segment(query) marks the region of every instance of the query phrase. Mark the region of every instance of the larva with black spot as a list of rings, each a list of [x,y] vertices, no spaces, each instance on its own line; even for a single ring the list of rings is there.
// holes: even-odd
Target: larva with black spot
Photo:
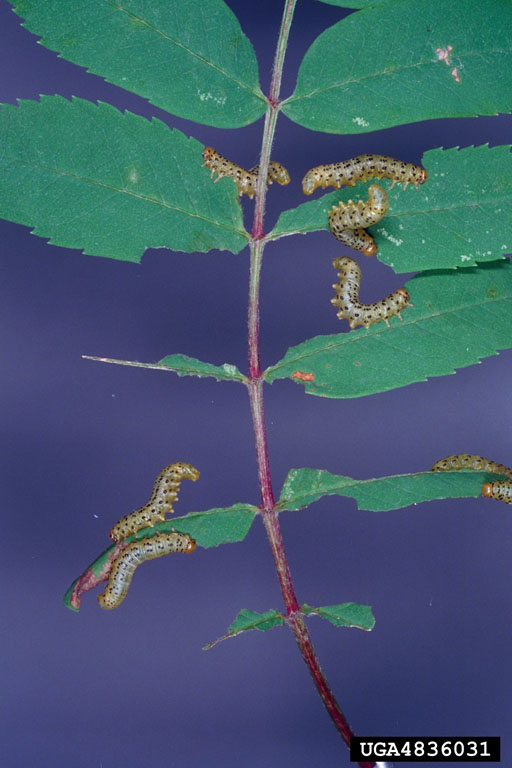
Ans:
[[[402,320],[400,313],[406,306],[410,305],[408,292],[403,288],[397,290],[384,299],[372,304],[362,304],[359,300],[359,293],[361,278],[361,271],[357,263],[348,256],[334,259],[333,265],[338,271],[339,282],[333,285],[336,290],[336,296],[330,302],[340,308],[337,314],[339,319],[348,319],[351,330],[358,325],[363,325],[368,329],[369,325],[384,321],[389,328],[389,319],[396,315]]]
[[[274,181],[281,185],[286,185],[290,183],[290,176],[288,170],[283,165],[276,161],[270,161],[269,166],[267,180],[270,185]],[[251,168],[249,172],[253,174],[257,177],[259,173],[259,163]]]
[[[363,228],[351,229],[336,229],[336,232],[331,230],[337,239],[345,245],[351,248],[362,252],[365,256],[370,257],[376,253],[378,248],[373,237]]]
[[[214,178],[216,172],[218,177],[214,179],[214,184],[221,178],[227,176],[233,178],[238,189],[239,196],[247,194],[251,200],[255,196],[258,178],[259,166],[257,165],[248,171],[224,157],[211,147],[206,147],[203,151],[202,155],[204,162],[201,167],[206,167],[211,170],[210,178]],[[274,180],[283,185],[289,184],[290,178],[288,171],[278,162],[272,161],[269,165],[269,171],[267,177],[267,183],[272,183]]]
[[[489,460],[479,455],[459,454],[448,456],[436,462],[432,467],[430,471],[435,472],[441,472],[465,469],[476,471],[484,471],[492,473],[504,475],[512,479],[512,469],[500,463]]]
[[[482,487],[482,496],[504,502],[508,504],[512,504],[512,482],[508,481],[498,481],[492,482],[484,483]]]
[[[187,534],[183,534],[174,531],[170,533],[161,533],[151,537],[132,542],[126,547],[114,561],[110,572],[108,584],[103,594],[98,595],[98,604],[105,609],[112,609],[118,607],[126,597],[134,572],[139,565],[147,560],[154,559],[171,553],[178,552],[190,553],[194,551],[197,543]]]
[[[149,500],[144,506],[125,516],[110,530],[109,535],[112,540],[117,542],[145,527],[149,526],[153,527],[157,521],[165,521],[165,514],[174,512],[172,504],[178,499],[178,492],[182,479],[189,479],[195,482],[198,478],[200,473],[193,465],[183,462],[175,462],[162,470],[157,477]]]
[[[345,161],[317,166],[309,170],[303,178],[302,185],[304,194],[310,195],[319,187],[325,188],[332,185],[336,190],[343,186],[354,186],[357,181],[366,181],[369,177],[388,178],[393,180],[393,186],[397,183],[404,183],[404,189],[410,184],[414,184],[416,188],[427,180],[428,174],[424,168],[389,157],[381,155],[369,154],[363,154]]]
[[[341,201],[332,207],[328,214],[329,226],[331,233],[344,244],[361,251],[368,256],[373,255],[378,249],[373,237],[363,229],[377,223],[384,217],[388,210],[389,204],[387,193],[377,185],[370,185],[368,201],[359,201],[355,204],[351,199],[347,202]]]

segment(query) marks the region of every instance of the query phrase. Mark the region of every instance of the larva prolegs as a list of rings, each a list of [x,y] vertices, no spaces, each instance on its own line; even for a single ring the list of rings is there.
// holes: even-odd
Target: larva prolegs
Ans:
[[[336,296],[330,301],[339,308],[337,315],[339,319],[348,319],[351,330],[361,324],[368,329],[370,325],[384,321],[389,328],[389,319],[394,316],[398,316],[401,320],[401,311],[410,304],[408,292],[403,288],[399,289],[380,301],[370,304],[362,304],[359,299],[359,293],[361,278],[361,271],[357,263],[348,256],[334,259],[333,265],[338,271],[339,282],[333,285],[336,290]]]
[[[508,504],[512,504],[512,469],[500,463],[485,458],[479,455],[457,454],[445,457],[434,464],[430,471],[439,472],[443,472],[455,470],[466,469],[477,471],[484,471],[504,475],[511,479],[507,481],[496,481],[484,483],[482,487],[482,496],[504,502]]]
[[[343,186],[354,186],[357,181],[365,181],[371,177],[386,178],[393,180],[393,186],[397,183],[404,183],[404,189],[410,184],[414,184],[416,188],[425,182],[428,176],[427,172],[424,168],[386,156],[371,154],[364,154],[344,161],[316,166],[308,171],[302,180],[303,194],[310,195],[319,187],[324,188],[331,186],[337,189]]]
[[[118,607],[125,598],[132,580],[134,572],[139,565],[147,560],[157,558],[175,552],[192,553],[196,546],[196,542],[187,534],[183,534],[174,531],[168,534],[163,533],[137,541],[131,542],[118,556],[114,561],[109,576],[109,581],[104,593],[98,595],[98,604],[105,609],[112,609]]]
[[[256,195],[256,191],[259,169],[258,164],[248,171],[224,157],[217,152],[211,147],[206,147],[203,151],[202,156],[204,161],[201,167],[208,167],[211,171],[210,179],[216,172],[218,175],[214,182],[215,183],[221,178],[227,176],[233,178],[237,187],[239,196],[247,194],[251,200]],[[286,168],[276,161],[271,161],[269,165],[269,169],[267,177],[267,183],[271,183],[275,181],[282,185],[288,184],[290,180],[289,174]]]
[[[153,527],[157,522],[165,521],[165,515],[173,513],[173,503],[177,501],[180,484],[183,479],[189,479],[195,482],[199,476],[199,471],[191,464],[184,462],[175,462],[162,470],[157,477],[149,500],[145,505],[123,517],[109,532],[110,537],[113,541],[117,542],[147,526]]]

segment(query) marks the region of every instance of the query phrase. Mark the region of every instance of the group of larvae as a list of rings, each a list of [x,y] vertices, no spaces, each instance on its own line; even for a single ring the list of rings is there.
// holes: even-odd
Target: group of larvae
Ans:
[[[302,181],[303,194],[310,195],[318,188],[350,186],[374,177],[393,180],[392,188],[397,183],[403,183],[405,188],[412,183],[416,188],[427,180],[427,171],[421,167],[382,155],[363,154],[345,161],[317,166],[308,171]],[[361,325],[368,329],[370,325],[383,321],[389,326],[389,319],[395,315],[402,319],[401,312],[406,306],[412,306],[407,290],[400,288],[381,300],[371,304],[363,304],[359,299],[361,271],[356,261],[348,257],[334,258],[333,265],[338,272],[338,282],[333,285],[337,293],[331,301],[338,309],[337,318],[348,320],[351,329]],[[378,251],[374,238],[367,232],[367,228],[377,223],[386,215],[389,206],[388,195],[382,187],[372,183],[368,190],[369,200],[355,203],[351,200],[334,205],[328,214],[330,231],[342,243],[370,257]],[[237,187],[239,196],[246,194],[252,199],[256,192],[259,169],[256,165],[248,171],[224,157],[209,146],[203,150],[203,165],[211,171],[210,177],[216,182],[226,176],[233,178]],[[282,185],[289,184],[290,178],[289,173],[280,163],[273,161],[269,164],[267,183],[277,182]]]
[[[98,602],[103,609],[112,609],[118,607],[126,596],[136,568],[145,561],[176,552],[192,553],[197,544],[190,536],[173,530],[169,533],[158,533],[153,536],[130,542],[125,546],[112,562],[108,583],[104,593],[97,596]],[[177,501],[180,484],[183,479],[198,480],[199,472],[193,465],[183,462],[176,462],[165,467],[157,476],[150,499],[145,505],[125,516],[110,530],[109,536],[117,544],[122,543],[126,538],[144,528],[153,527],[156,523],[165,521],[165,516],[174,512],[173,503]]]
[[[456,470],[462,470],[483,471],[491,473],[503,475],[508,478],[507,480],[488,482],[484,483],[481,490],[482,496],[504,502],[508,504],[512,504],[512,469],[500,463],[490,460],[478,455],[462,454],[457,454],[448,456],[440,460],[433,465],[430,471],[437,472],[444,472]]]

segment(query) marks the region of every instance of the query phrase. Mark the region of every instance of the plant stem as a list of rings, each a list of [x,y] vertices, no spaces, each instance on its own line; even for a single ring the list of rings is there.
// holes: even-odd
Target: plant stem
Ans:
[[[313,679],[327,711],[345,742],[349,747],[353,732],[331,691],[323,674],[295,594],[293,583],[285,552],[272,486],[264,415],[263,382],[259,356],[259,298],[262,257],[265,244],[263,224],[266,193],[266,182],[272,144],[280,107],[279,96],[285,53],[296,0],[285,0],[282,21],[276,51],[263,133],[258,182],[250,250],[250,275],[248,333],[249,370],[248,385],[256,447],[261,495],[261,513],[273,555],[290,626],[293,632],[300,651]],[[375,762],[359,762],[360,768],[375,768]]]

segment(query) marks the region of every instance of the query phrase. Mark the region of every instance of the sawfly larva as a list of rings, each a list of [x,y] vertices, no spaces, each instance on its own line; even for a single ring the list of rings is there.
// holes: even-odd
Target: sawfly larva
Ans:
[[[374,239],[365,229],[361,228],[352,229],[346,228],[348,229],[336,229],[335,232],[332,228],[331,231],[340,242],[351,248],[362,252],[366,256],[370,257],[376,253],[378,249]]]
[[[109,535],[113,541],[117,542],[145,527],[149,526],[153,527],[157,521],[165,521],[165,514],[174,512],[172,504],[178,499],[178,492],[182,479],[198,480],[199,472],[191,463],[177,462],[166,467],[161,471],[156,479],[150,499],[144,506],[125,516],[110,530]]]
[[[337,189],[343,186],[354,186],[357,181],[364,181],[373,177],[393,179],[393,186],[397,183],[404,183],[404,188],[407,188],[408,184],[413,184],[417,187],[426,181],[428,174],[424,168],[389,157],[381,155],[363,154],[345,161],[317,166],[309,170],[303,178],[302,185],[304,194],[310,195],[319,187],[325,188],[331,186]]]
[[[340,308],[337,314],[339,319],[348,319],[351,330],[358,325],[362,325],[367,328],[372,324],[384,321],[389,328],[389,318],[396,315],[402,320],[400,313],[409,304],[409,292],[403,288],[399,289],[380,301],[370,304],[362,304],[359,300],[359,293],[361,278],[361,271],[357,263],[348,256],[334,259],[333,265],[338,271],[339,282],[333,285],[336,290],[336,296],[330,302]]]
[[[97,597],[99,605],[105,609],[112,609],[118,607],[126,596],[135,570],[142,562],[176,552],[192,553],[197,544],[189,535],[176,532],[158,534],[152,537],[131,542],[113,562],[105,592]]]
[[[484,483],[482,487],[482,496],[504,502],[508,504],[512,504],[512,482],[508,481],[497,481],[490,483]]]
[[[233,178],[237,187],[239,196],[247,194],[251,200],[256,194],[259,166],[257,165],[248,171],[224,157],[211,147],[206,147],[202,154],[204,162],[201,167],[206,167],[211,170],[210,178],[214,179],[214,173],[218,174],[214,181],[215,184],[220,178],[227,176]],[[267,183],[272,183],[274,180],[283,185],[289,184],[290,178],[288,171],[278,162],[272,161],[269,165],[269,169],[267,177]]]
[[[436,462],[432,467],[430,471],[439,472],[466,469],[476,471],[486,471],[492,473],[504,475],[512,479],[512,470],[504,465],[487,459],[479,455],[458,454],[448,456]]]

